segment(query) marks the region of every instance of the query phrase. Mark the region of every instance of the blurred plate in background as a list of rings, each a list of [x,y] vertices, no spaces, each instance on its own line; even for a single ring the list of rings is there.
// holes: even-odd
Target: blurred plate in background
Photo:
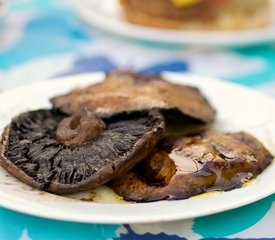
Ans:
[[[109,32],[123,36],[143,40],[176,44],[211,46],[243,46],[254,45],[268,42],[275,41],[275,23],[274,18],[271,26],[260,29],[239,30],[223,32],[219,31],[196,31],[170,30],[140,26],[129,23],[125,20],[118,0],[70,0],[74,9],[86,22],[103,30]],[[274,1],[272,0],[273,6],[273,10],[275,13]]]

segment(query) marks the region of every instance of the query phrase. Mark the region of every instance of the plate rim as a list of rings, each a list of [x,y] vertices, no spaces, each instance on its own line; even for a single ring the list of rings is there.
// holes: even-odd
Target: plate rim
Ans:
[[[83,0],[75,1],[71,0],[71,5],[79,16],[87,22],[97,28],[109,33],[119,35],[123,37],[152,42],[160,43],[175,44],[193,46],[205,46],[228,47],[233,47],[252,46],[261,43],[265,43],[275,41],[275,19],[272,19],[272,23],[271,26],[255,29],[234,30],[225,32],[217,31],[190,31],[165,29],[143,26],[132,24],[123,19],[114,19],[106,18],[98,8],[97,11],[92,11],[92,7],[97,7],[96,4],[104,4],[107,0]],[[275,11],[275,1],[272,0],[272,10]],[[115,6],[119,5],[118,0],[108,0],[109,1],[113,1],[112,4],[116,1]],[[112,10],[115,14],[116,9]],[[113,24],[109,24],[111,20]]]
[[[145,223],[161,221],[170,221],[174,220],[187,219],[204,216],[240,207],[256,201],[275,193],[275,189],[273,186],[272,192],[268,189],[253,197],[248,201],[244,199],[236,203],[232,203],[228,206],[217,211],[215,208],[210,209],[198,215],[194,213],[184,217],[183,218],[182,213],[172,214],[168,214],[160,219],[158,215],[144,218],[144,216],[123,216],[119,219],[115,216],[105,216],[101,217],[95,216],[83,216],[75,214],[67,214],[66,216],[52,213],[54,211],[46,211],[54,208],[45,209],[45,205],[41,207],[45,211],[41,211],[27,201],[20,200],[18,205],[18,200],[11,201],[3,196],[3,192],[0,188],[0,206],[2,206],[15,211],[35,216],[59,220],[77,222],[113,224],[126,223]],[[41,87],[41,88],[46,85],[54,85],[58,80],[60,84],[71,81],[69,85],[73,83],[79,86],[79,80],[81,79],[85,85],[92,80],[93,82],[103,77],[103,73],[98,73],[90,73],[75,75],[67,77],[63,77],[39,82],[20,87],[0,94],[0,99],[4,98],[10,95],[15,95],[18,91],[23,92],[29,89]],[[210,77],[202,77],[197,75],[174,73],[163,73],[169,78],[176,78],[182,77],[196,79],[202,81],[211,81],[225,86],[229,86],[243,89],[243,90],[251,92],[269,100],[275,105],[275,101],[274,99],[255,90],[238,84],[234,84]],[[110,205],[115,206],[112,204],[94,203],[93,206],[99,206],[103,205],[106,206]],[[149,207],[162,202],[157,202],[155,203],[144,203]],[[237,188],[234,192],[242,190]],[[182,202],[186,200],[178,200]],[[171,203],[170,201],[167,206]],[[122,205],[126,206],[129,204]],[[122,208],[127,209],[127,207]],[[217,195],[221,196],[222,194]]]

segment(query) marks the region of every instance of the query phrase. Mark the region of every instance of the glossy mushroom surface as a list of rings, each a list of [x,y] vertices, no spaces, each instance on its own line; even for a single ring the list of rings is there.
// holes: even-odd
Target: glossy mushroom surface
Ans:
[[[249,134],[244,132],[234,133],[223,133],[215,131],[207,131],[201,134],[189,137],[181,137],[164,139],[152,153],[143,161],[137,165],[134,169],[124,176],[113,182],[112,187],[117,194],[123,196],[125,200],[141,202],[145,202],[169,199],[185,199],[198,194],[214,190],[226,191],[240,187],[247,181],[254,178],[264,170],[271,162],[273,157],[258,140]]]

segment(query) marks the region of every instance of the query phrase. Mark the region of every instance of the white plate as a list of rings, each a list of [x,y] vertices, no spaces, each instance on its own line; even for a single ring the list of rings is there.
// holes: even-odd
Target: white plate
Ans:
[[[35,190],[12,177],[0,168],[0,205],[17,211],[48,218],[84,222],[111,223],[135,223],[164,221],[191,218],[215,213],[235,208],[255,201],[265,197],[275,192],[274,176],[275,172],[275,162],[257,178],[255,183],[245,187],[227,192],[175,201],[163,201],[151,203],[128,204],[116,203],[103,203],[87,202],[61,197]],[[275,153],[275,101],[270,98],[252,90],[213,79],[189,75],[167,74],[168,79],[177,83],[186,83],[197,86],[206,94],[218,112],[215,128],[226,131],[245,130],[253,134],[260,139],[273,154]],[[103,74],[97,73],[76,76],[44,82],[16,89],[0,95],[0,131],[9,123],[12,117],[26,110],[41,108],[50,106],[48,100],[52,96],[66,92],[76,86],[84,86],[91,83],[97,83],[103,79]]]
[[[144,40],[160,42],[181,44],[190,45],[217,46],[236,46],[253,45],[266,42],[275,41],[275,21],[273,21],[272,26],[260,29],[228,31],[229,32],[213,31],[195,31],[173,30],[168,30],[135,25],[127,22],[124,18],[119,4],[119,0],[71,0],[72,5],[74,10],[78,12],[79,16],[86,20],[90,24],[99,28],[105,31],[128,37]]]

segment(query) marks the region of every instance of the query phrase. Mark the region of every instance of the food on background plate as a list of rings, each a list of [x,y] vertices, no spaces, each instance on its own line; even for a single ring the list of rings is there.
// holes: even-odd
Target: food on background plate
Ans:
[[[74,115],[69,117],[65,114],[55,110],[42,110],[27,112],[20,115],[13,119],[11,123],[5,128],[0,143],[0,165],[11,174],[23,182],[38,189],[54,193],[71,193],[96,187],[101,185],[116,177],[120,176],[129,170],[140,161],[144,159],[152,150],[163,134],[164,130],[164,121],[162,115],[153,110],[148,112],[137,112],[130,114],[124,114],[104,120],[98,118],[91,112],[84,109]]]
[[[129,201],[144,202],[171,199],[185,199],[201,193],[215,190],[226,191],[236,188],[241,187],[244,183],[260,174],[271,162],[273,157],[258,140],[247,133],[242,132],[236,133],[223,133],[211,130],[192,136],[186,136],[164,139],[160,142],[153,152],[143,161],[137,165],[134,169],[114,182],[112,186],[116,193]]]
[[[10,173],[25,183],[38,189],[58,194],[66,194],[91,189],[104,184],[109,184],[118,194],[131,201],[153,201],[165,199],[183,199],[209,190],[228,190],[242,186],[243,182],[255,177],[264,170],[272,160],[272,156],[257,139],[246,133],[222,133],[214,131],[205,131],[206,127],[214,120],[216,112],[198,88],[170,83],[158,75],[151,75],[122,71],[114,71],[107,75],[103,82],[80,89],[76,89],[64,95],[54,97],[51,101],[53,105],[52,109],[37,110],[23,113],[13,119],[3,132],[0,141],[0,165]],[[168,134],[165,125],[173,126],[175,134]],[[186,129],[189,135],[183,134],[180,128]],[[190,124],[201,127],[197,128],[190,128]]]
[[[142,25],[153,27],[194,30],[228,30],[252,28],[258,28],[268,26],[271,22],[271,4],[269,0],[189,0],[121,0],[122,6],[127,20],[132,23]]]

